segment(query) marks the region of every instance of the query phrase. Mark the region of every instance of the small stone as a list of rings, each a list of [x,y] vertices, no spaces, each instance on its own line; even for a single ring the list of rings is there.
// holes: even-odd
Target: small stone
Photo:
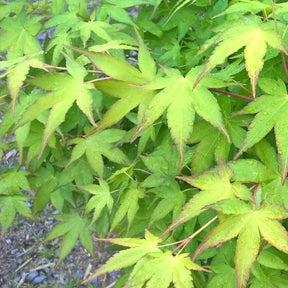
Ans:
[[[49,269],[47,268],[45,268],[43,269],[44,273],[48,274],[49,273]]]
[[[95,278],[89,281],[89,283],[93,285],[93,284],[97,284],[98,281],[97,278]]]
[[[15,282],[19,282],[21,278],[22,277],[18,276],[14,278],[13,281]]]
[[[132,50],[130,51],[129,52],[130,56],[136,56],[138,53],[136,51]]]
[[[8,284],[5,284],[0,287],[2,288],[9,288]]]
[[[13,249],[12,251],[11,249],[11,254],[14,255],[18,252],[18,249]]]
[[[33,283],[36,284],[43,282],[47,277],[48,276],[42,275],[40,276],[39,276],[35,278],[34,277]]]
[[[29,274],[28,279],[31,281],[33,281],[35,277],[36,278],[39,274],[38,271],[33,271]]]
[[[12,243],[11,239],[6,239],[6,242],[7,244],[11,244]],[[6,284],[5,283],[5,285],[6,285]]]
[[[52,277],[57,279],[58,277],[59,279],[59,274],[57,273],[52,273]]]
[[[20,265],[23,263],[23,259],[22,258],[18,258],[17,260],[16,258],[16,263]]]
[[[81,270],[79,268],[77,271],[76,269],[75,275],[79,277],[83,276],[83,274]]]

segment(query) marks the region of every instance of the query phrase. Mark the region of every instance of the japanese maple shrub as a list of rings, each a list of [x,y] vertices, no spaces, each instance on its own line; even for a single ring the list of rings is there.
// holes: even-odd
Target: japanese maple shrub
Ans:
[[[10,150],[16,149],[18,164],[1,166],[0,177],[0,219],[2,236],[13,222],[17,212],[34,220],[49,202],[59,212],[55,217],[58,221],[45,241],[62,236],[58,265],[70,252],[78,239],[93,256],[93,241],[108,241],[123,248],[83,283],[105,273],[120,269],[125,272],[114,287],[188,288],[193,287],[253,288],[288,287],[288,185],[286,180],[288,168],[288,98],[287,89],[288,1],[212,0],[112,0],[92,1],[78,0],[28,1],[18,0],[0,2],[1,101],[2,107],[0,155],[4,163]],[[32,209],[27,205],[33,201]]]

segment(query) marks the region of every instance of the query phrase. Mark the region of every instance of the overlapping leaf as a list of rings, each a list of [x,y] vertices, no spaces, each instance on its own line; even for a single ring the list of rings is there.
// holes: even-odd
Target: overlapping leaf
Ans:
[[[40,51],[41,51],[40,44],[34,36],[40,31],[42,25],[39,21],[43,16],[30,17],[22,10],[17,16],[13,17],[8,17],[1,21],[0,27],[2,28],[0,35],[0,50],[1,52],[9,49],[7,57],[9,61],[10,60],[20,57],[24,55],[31,55]]]
[[[151,234],[146,229],[145,237],[146,239],[131,238],[117,239],[102,239],[119,245],[131,247],[131,248],[120,252],[115,255],[91,276],[82,283],[85,283],[97,277],[97,276],[136,264],[126,283],[123,287],[135,287],[142,288],[145,282],[146,282],[147,287],[157,287],[168,288],[171,282],[174,284],[176,288],[186,288],[193,287],[192,278],[189,270],[209,271],[194,263],[190,259],[187,254],[182,254],[175,256],[171,255],[170,251],[163,252],[156,246],[161,240]]]
[[[82,283],[88,282],[93,279],[103,274],[124,268],[128,267],[134,264],[147,254],[150,253],[159,253],[161,250],[157,246],[161,239],[157,237],[152,234],[147,230],[145,232],[145,239],[133,238],[121,238],[99,239],[101,240],[110,242],[121,246],[130,247],[130,249],[120,251],[111,258],[92,275]]]
[[[281,38],[269,25],[265,24],[259,25],[254,23],[249,25],[242,24],[233,26],[227,29],[217,38],[216,42],[220,44],[214,49],[213,53],[208,60],[204,69],[194,84],[194,88],[198,85],[199,81],[209,73],[216,66],[223,63],[227,57],[236,52],[243,47],[246,46],[244,52],[246,69],[250,79],[254,98],[256,95],[256,87],[258,76],[264,65],[264,60],[267,50],[267,44],[273,48],[279,50],[288,55],[288,53]]]
[[[235,259],[237,286],[239,288],[245,288],[248,281],[252,266],[259,252],[261,236],[268,242],[279,250],[288,253],[288,234],[285,228],[280,224],[278,220],[288,218],[288,211],[283,206],[271,204],[262,205],[259,209],[255,209],[251,203],[247,204],[237,199],[226,199],[215,204],[210,205],[210,208],[214,209],[224,214],[232,215],[222,222],[210,232],[206,236],[195,252],[192,260],[195,260],[198,255],[203,251],[210,247],[215,246],[238,236]]]
[[[129,164],[129,160],[125,154],[118,148],[113,146],[114,143],[119,141],[122,139],[126,132],[122,130],[114,129],[109,129],[100,131],[86,138],[77,138],[70,142],[76,144],[76,145],[73,149],[70,161],[69,162],[66,167],[79,158],[85,153],[87,160],[90,165],[98,174],[102,179],[104,168],[104,163],[101,155],[105,156],[110,160],[117,163],[124,164]]]
[[[138,63],[140,71],[124,60],[111,55],[89,51],[83,49],[72,47],[68,48],[88,57],[93,64],[94,64],[106,74],[114,79],[103,80],[94,82],[95,87],[101,91],[110,95],[121,99],[112,105],[110,107],[99,124],[98,128],[91,131],[88,135],[90,135],[97,131],[111,126],[120,120],[130,111],[142,103],[144,103],[154,95],[153,91],[138,89],[127,84],[133,84],[137,85],[146,83],[154,78],[156,73],[156,65],[139,34],[137,34],[139,46]]]
[[[30,197],[26,195],[23,195],[19,193],[20,194],[12,195],[6,195],[0,194],[0,209],[1,209],[0,213],[1,235],[2,237],[6,231],[13,222],[16,215],[16,211],[22,215],[29,218],[33,219],[33,217],[29,207],[28,206],[26,202],[26,201],[32,197]]]
[[[235,147],[240,148],[242,144],[245,137],[246,131],[244,128],[250,122],[252,117],[244,117],[250,115],[243,115],[231,118],[225,113],[221,113],[226,116],[224,116],[224,122],[232,141],[230,144],[223,134],[217,129],[213,126],[207,122],[203,120],[196,123],[194,127],[193,132],[189,139],[188,143],[190,144],[199,143],[196,148],[195,152],[192,159],[192,169],[193,175],[204,171],[212,166],[214,159],[218,165],[223,160],[228,162],[229,151],[233,142]]]
[[[93,218],[91,224],[92,224],[97,220],[101,213],[103,209],[107,206],[107,207],[111,213],[111,210],[114,202],[110,191],[109,185],[103,180],[99,179],[99,185],[93,184],[89,184],[81,186],[78,187],[88,192],[93,195],[89,200],[85,208],[86,213],[88,213],[92,210],[94,210]]]
[[[153,212],[151,215],[150,221],[150,225],[159,220],[163,218],[171,212],[173,213],[173,218],[174,220],[181,210],[182,207],[185,202],[185,196],[183,192],[181,191],[179,186],[176,181],[171,181],[168,185],[164,185],[150,190],[155,193],[156,196],[161,198],[160,202],[157,205],[153,210]]]
[[[230,183],[233,176],[233,170],[227,165],[222,163],[219,167],[217,171],[209,171],[193,176],[179,176],[176,178],[187,182],[193,186],[201,189],[202,191],[198,192],[190,201],[185,204],[180,214],[179,215],[168,228],[164,231],[162,235],[167,233],[175,228],[181,224],[187,221],[205,211],[206,206],[221,200],[238,197],[241,199],[251,199],[251,194],[247,187],[239,182]]]
[[[143,112],[139,117],[137,130],[132,139],[135,139],[139,133],[149,126],[167,110],[168,127],[175,142],[179,155],[179,168],[183,166],[184,161],[185,149],[186,144],[193,130],[195,111],[202,117],[222,132],[226,137],[228,141],[230,141],[228,133],[224,125],[219,106],[216,100],[207,87],[222,87],[228,85],[225,82],[211,76],[208,77],[198,85],[198,87],[192,91],[192,87],[201,70],[201,66],[190,70],[186,77],[182,76],[179,70],[173,69],[165,69],[166,77],[159,77],[150,83],[142,87],[145,89],[151,89],[155,90],[164,88],[149,101]]]
[[[254,119],[251,123],[242,146],[236,156],[237,157],[249,148],[253,146],[269,133],[270,130],[274,127],[276,139],[276,143],[281,164],[282,171],[281,173],[282,183],[284,183],[288,169],[288,137],[287,130],[288,120],[287,116],[288,102],[288,97],[285,85],[280,79],[277,81],[270,79],[262,79],[259,82],[260,87],[268,94],[259,97],[245,107],[237,114],[251,113],[257,113]]]
[[[41,155],[50,138],[58,126],[64,121],[66,113],[75,101],[79,107],[94,126],[95,124],[92,112],[92,105],[93,99],[90,90],[94,88],[92,84],[84,82],[84,78],[87,74],[87,71],[81,65],[67,56],[66,60],[68,71],[70,75],[61,73],[47,74],[34,79],[29,80],[30,83],[46,90],[53,90],[53,91],[42,96],[30,106],[27,109],[23,114],[21,118],[16,125],[16,129],[33,120],[39,116],[43,112],[52,107],[49,114],[45,128],[41,146],[40,155]]]
[[[20,89],[23,84],[27,74],[28,74],[30,67],[39,68],[44,69],[44,65],[40,60],[41,56],[40,58],[38,54],[27,57],[22,57],[18,58],[8,61],[2,61],[0,65],[0,69],[7,68],[7,72],[4,74],[7,74],[7,79],[8,87],[12,100],[12,114],[14,117],[15,107],[16,103]]]
[[[139,199],[144,197],[144,190],[139,187],[137,187],[137,185],[133,180],[128,188],[121,197],[120,200],[120,206],[116,212],[113,221],[111,225],[110,232],[118,225],[123,218],[127,215],[128,223],[128,229],[129,229],[139,208],[139,204],[138,203]]]
[[[56,265],[56,268],[60,263],[70,252],[76,243],[78,238],[83,245],[89,252],[94,258],[93,244],[93,240],[90,230],[89,232],[90,221],[87,217],[81,217],[76,211],[70,214],[66,214],[58,215],[54,216],[57,220],[63,222],[56,225],[44,241],[48,241],[58,237],[63,236],[62,242],[61,243],[59,259]]]

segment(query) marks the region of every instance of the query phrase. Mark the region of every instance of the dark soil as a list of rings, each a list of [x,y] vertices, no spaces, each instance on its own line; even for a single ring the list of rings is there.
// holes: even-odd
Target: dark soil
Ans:
[[[45,238],[56,223],[51,214],[41,214],[38,219],[39,221],[35,222],[18,214],[13,225],[7,230],[0,242],[0,288],[37,287],[41,288],[48,287],[69,287],[73,288],[80,287],[88,287],[88,284],[81,285],[79,284],[110,258],[113,252],[109,251],[105,251],[106,243],[103,243],[103,248],[95,239],[95,251],[96,259],[93,259],[87,250],[85,250],[79,241],[71,252],[55,270],[54,267],[58,260],[61,237],[49,242],[42,243]],[[91,281],[89,287],[106,288],[112,288],[119,277],[120,273],[112,273],[108,275],[101,276]],[[48,207],[44,213],[52,209],[52,207]]]

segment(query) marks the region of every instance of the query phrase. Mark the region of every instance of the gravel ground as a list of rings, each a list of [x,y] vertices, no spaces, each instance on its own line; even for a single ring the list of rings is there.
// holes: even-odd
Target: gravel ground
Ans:
[[[0,240],[0,288],[25,287],[37,287],[42,288],[47,287],[69,287],[73,288],[80,287],[88,287],[88,284],[80,285],[81,281],[86,278],[110,258],[113,252],[109,251],[104,251],[108,244],[104,243],[102,248],[99,242],[95,242],[95,248],[96,262],[85,248],[78,241],[75,247],[71,252],[54,271],[54,267],[58,259],[61,237],[52,241],[43,243],[42,242],[56,223],[55,219],[49,214],[45,214],[53,209],[51,205],[39,217],[37,223],[18,214],[16,220]],[[112,288],[115,282],[121,274],[113,272],[108,275],[101,276],[91,281],[90,284],[97,288]]]

